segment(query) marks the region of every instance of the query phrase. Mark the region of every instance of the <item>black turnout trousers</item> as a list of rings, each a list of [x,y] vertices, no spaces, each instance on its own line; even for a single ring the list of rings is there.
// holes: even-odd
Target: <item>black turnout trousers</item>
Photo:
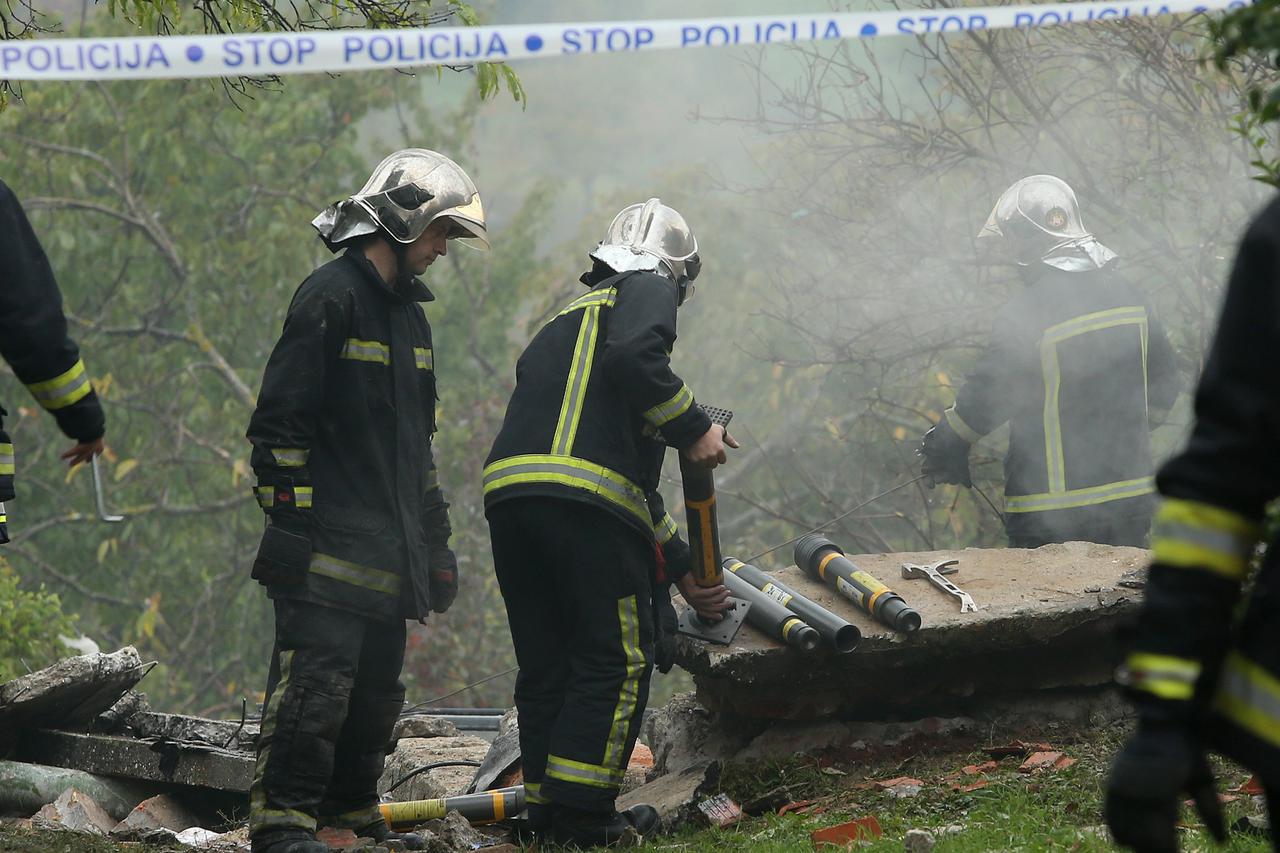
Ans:
[[[399,679],[404,659],[406,631],[403,620],[382,621],[304,601],[275,599],[276,633],[254,778],[250,793],[250,831],[255,836],[282,831],[315,830],[317,823],[358,830],[380,819],[377,790],[393,730],[404,704],[405,688]]]
[[[653,546],[616,515],[585,502],[542,496],[509,499],[490,506],[487,511],[496,572],[506,606],[519,669],[515,690],[526,793],[532,805],[555,804],[587,811],[611,812],[637,736],[648,694],[653,657],[654,630],[651,599],[651,578],[656,566]]]

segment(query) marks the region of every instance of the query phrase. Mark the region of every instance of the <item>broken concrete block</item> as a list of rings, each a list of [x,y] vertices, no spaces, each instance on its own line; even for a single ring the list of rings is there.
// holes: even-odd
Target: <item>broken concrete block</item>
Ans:
[[[499,724],[499,734],[505,733],[511,729],[518,726],[518,709],[512,707],[505,712],[500,719]]]
[[[907,832],[904,838],[904,848],[907,853],[931,853],[936,844],[935,836],[927,830],[913,829]]]
[[[515,770],[521,768],[521,756],[518,726],[512,726],[505,732],[500,732],[494,739],[465,792],[474,793],[498,787],[498,781],[508,776]]]
[[[445,797],[464,793],[472,780],[476,767],[483,761],[490,748],[490,743],[482,738],[468,735],[460,735],[455,737],[407,738],[398,741],[394,751],[388,756],[383,774],[378,785],[379,794],[389,794],[392,801],[398,802]],[[417,774],[390,791],[412,772],[426,765],[445,761],[468,761],[476,763],[471,766],[444,767]]]
[[[100,733],[119,733],[125,730],[134,718],[141,713],[152,711],[146,694],[133,690],[128,690],[118,701],[105,711],[98,715],[93,725],[93,730]]]
[[[1111,652],[1115,627],[1137,611],[1142,593],[1128,590],[1121,596],[1106,593],[1151,559],[1146,550],[1075,542],[1030,549],[967,549],[957,552],[851,555],[852,562],[885,581],[900,576],[902,563],[927,564],[958,557],[963,588],[979,602],[977,613],[960,613],[951,599],[926,586],[898,589],[925,620],[921,629],[907,636],[888,629],[795,567],[770,572],[786,585],[860,627],[864,639],[852,654],[813,654],[798,668],[792,650],[756,631],[740,631],[729,646],[717,646],[682,636],[678,638],[678,662],[693,675],[700,700],[712,710],[768,719],[810,719],[833,715],[868,718],[890,714],[967,714],[993,698],[1024,696],[1039,690],[1079,688],[1105,689],[1113,679]]]
[[[101,775],[198,786],[241,793],[247,792],[253,776],[254,758],[251,754],[222,750],[212,746],[165,741],[151,742],[127,737],[42,730],[32,730],[24,737],[18,751],[24,759],[61,767],[70,767]]]
[[[403,738],[455,737],[462,734],[455,724],[443,718],[425,715],[416,715],[402,718],[398,720],[393,731],[392,740],[397,741]]]
[[[640,739],[650,747],[654,760],[653,778],[692,766],[720,760],[733,755],[752,738],[768,727],[767,721],[737,719],[714,714],[703,705],[692,692],[675,695],[666,705],[646,712],[641,729]]]
[[[619,811],[644,802],[651,805],[658,811],[664,830],[669,830],[691,819],[696,812],[697,804],[714,793],[719,782],[721,766],[719,762],[707,762],[688,766],[681,770],[663,775],[619,797],[617,802]]]
[[[0,814],[30,815],[45,805],[55,802],[62,793],[73,786],[96,800],[115,821],[127,816],[136,803],[156,793],[156,786],[98,776],[75,769],[7,761],[0,761]]]
[[[73,787],[68,789],[53,803],[47,804],[40,809],[32,819],[36,823],[51,827],[106,836],[117,822],[92,798]]]
[[[259,724],[246,722],[242,725],[240,721],[215,720],[198,717],[146,711],[138,714],[130,721],[130,726],[140,737],[160,739],[184,743],[198,743],[233,751],[254,752],[259,729]]]
[[[0,685],[0,737],[12,741],[28,726],[71,728],[84,727],[113,705],[146,674],[136,648],[129,646],[113,653],[72,657],[46,668]]]
[[[161,794],[141,802],[114,830],[119,831],[130,829],[164,829],[177,833],[195,826],[199,823],[198,819],[193,815],[178,801],[169,795]]]

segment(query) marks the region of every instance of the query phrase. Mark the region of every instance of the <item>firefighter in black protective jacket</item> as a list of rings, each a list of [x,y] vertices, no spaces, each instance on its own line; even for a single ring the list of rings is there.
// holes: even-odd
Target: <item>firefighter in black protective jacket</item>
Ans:
[[[1265,507],[1280,496],[1280,456],[1275,451],[1275,437],[1280,434],[1280,373],[1274,356],[1280,344],[1280,200],[1272,201],[1251,224],[1239,249],[1218,328],[1195,398],[1195,424],[1185,449],[1161,468],[1157,480],[1162,501],[1153,530],[1153,558],[1132,650],[1120,675],[1138,709],[1139,729],[1115,760],[1108,788],[1106,815],[1116,840],[1144,851],[1176,851],[1176,822],[1184,792],[1191,795],[1210,829],[1222,839],[1222,815],[1204,752],[1212,746],[1256,772],[1266,791],[1273,845],[1280,850],[1280,560],[1274,523],[1264,524]],[[1234,620],[1242,590],[1262,543],[1266,544],[1242,618]]]
[[[582,280],[590,289],[554,316],[533,339],[517,362],[515,389],[484,470],[484,494],[495,564],[520,669],[515,688],[524,778],[531,828],[556,842],[607,846],[656,828],[656,811],[641,805],[619,815],[614,804],[645,708],[657,632],[674,629],[668,581],[676,581],[694,609],[719,619],[728,594],[723,586],[704,591],[687,580],[690,556],[656,490],[665,447],[673,445],[695,462],[714,467],[736,443],[696,405],[692,390],[671,370],[670,353],[676,338],[677,307],[686,299],[699,268],[696,242],[682,216],[656,199],[626,207],[614,220]]]
[[[16,196],[6,184],[0,183],[0,354],[39,404],[54,416],[61,431],[78,443],[61,455],[73,465],[87,461],[102,451],[106,419],[75,342],[69,336],[60,293],[49,262]],[[5,502],[14,500],[15,450],[2,421],[7,412],[0,407],[0,545],[9,541]]]
[[[1008,420],[1011,432],[1005,463],[1005,526],[1011,547],[1030,547],[1075,540],[1144,547],[1150,526],[1154,489],[1148,410],[1170,408],[1179,390],[1170,344],[1143,296],[1113,269],[1114,254],[1084,229],[1073,190],[1057,177],[1038,175],[1021,179],[1002,194],[978,238],[997,241],[1004,253],[1012,255],[1027,286],[997,314],[989,343],[941,421],[923,437],[924,472],[932,481],[972,487],[968,461],[970,446]]]
[[[434,151],[407,149],[387,156],[357,194],[324,210],[313,222],[330,250],[346,252],[313,272],[296,292],[265,370],[261,393],[247,432],[257,479],[256,494],[268,520],[253,572],[275,603],[276,634],[254,780],[250,794],[250,827],[255,853],[322,853],[328,848],[315,840],[316,821],[380,840],[395,836],[419,850],[421,837],[390,833],[377,808],[376,786],[406,691],[399,679],[404,657],[405,621],[446,611],[457,593],[457,565],[448,544],[451,529],[432,454],[436,389],[431,331],[421,304],[434,298],[417,276],[445,251],[450,238],[487,245],[483,210],[474,184],[455,163]]]

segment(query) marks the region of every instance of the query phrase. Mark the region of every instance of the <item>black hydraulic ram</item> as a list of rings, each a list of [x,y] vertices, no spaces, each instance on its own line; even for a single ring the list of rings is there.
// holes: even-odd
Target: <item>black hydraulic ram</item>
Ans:
[[[754,586],[730,569],[723,576],[724,583],[733,595],[749,602],[750,608],[747,614],[747,621],[775,639],[804,651],[811,651],[819,645],[822,639],[819,633],[798,616],[769,595]],[[725,561],[725,568],[729,569],[729,564],[736,561],[730,559]]]
[[[789,588],[754,565],[744,563],[736,558],[728,557],[723,564],[727,583],[731,575],[744,582],[784,607],[817,631],[823,641],[840,653],[852,652],[861,639],[861,633],[855,625],[841,618],[815,602]],[[753,599],[753,613],[756,606]],[[735,587],[729,586],[737,594]]]
[[[797,565],[811,576],[822,581],[863,610],[894,630],[910,633],[918,630],[921,624],[921,616],[908,606],[903,598],[849,560],[841,549],[827,538],[819,534],[808,534],[795,543],[794,556]]]

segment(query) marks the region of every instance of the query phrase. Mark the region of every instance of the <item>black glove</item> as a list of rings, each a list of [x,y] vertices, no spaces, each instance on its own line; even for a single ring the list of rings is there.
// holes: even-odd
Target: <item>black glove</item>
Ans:
[[[970,445],[961,439],[943,421],[931,428],[924,436],[918,453],[923,459],[922,472],[931,488],[939,483],[960,485],[968,488],[972,486],[968,457]]]
[[[1116,756],[1108,781],[1104,809],[1105,819],[1117,844],[1134,848],[1141,853],[1177,853],[1176,825],[1180,803],[1185,793],[1190,795],[1200,816],[1215,839],[1220,843],[1226,840],[1225,824],[1213,779],[1203,748],[1186,725],[1143,722],[1135,735]]]
[[[458,592],[458,570],[456,557],[453,551],[444,545],[430,549],[429,556],[429,592],[433,612],[441,614],[447,611],[455,600]]]
[[[660,673],[669,673],[674,665],[676,656],[678,620],[675,609],[672,604],[669,583],[655,586],[653,593],[653,602],[655,625],[655,666]]]
[[[252,578],[266,586],[292,586],[300,583],[304,580],[309,569],[311,552],[311,539],[302,532],[306,527],[300,523],[284,524],[273,518],[265,529],[252,570]]]

